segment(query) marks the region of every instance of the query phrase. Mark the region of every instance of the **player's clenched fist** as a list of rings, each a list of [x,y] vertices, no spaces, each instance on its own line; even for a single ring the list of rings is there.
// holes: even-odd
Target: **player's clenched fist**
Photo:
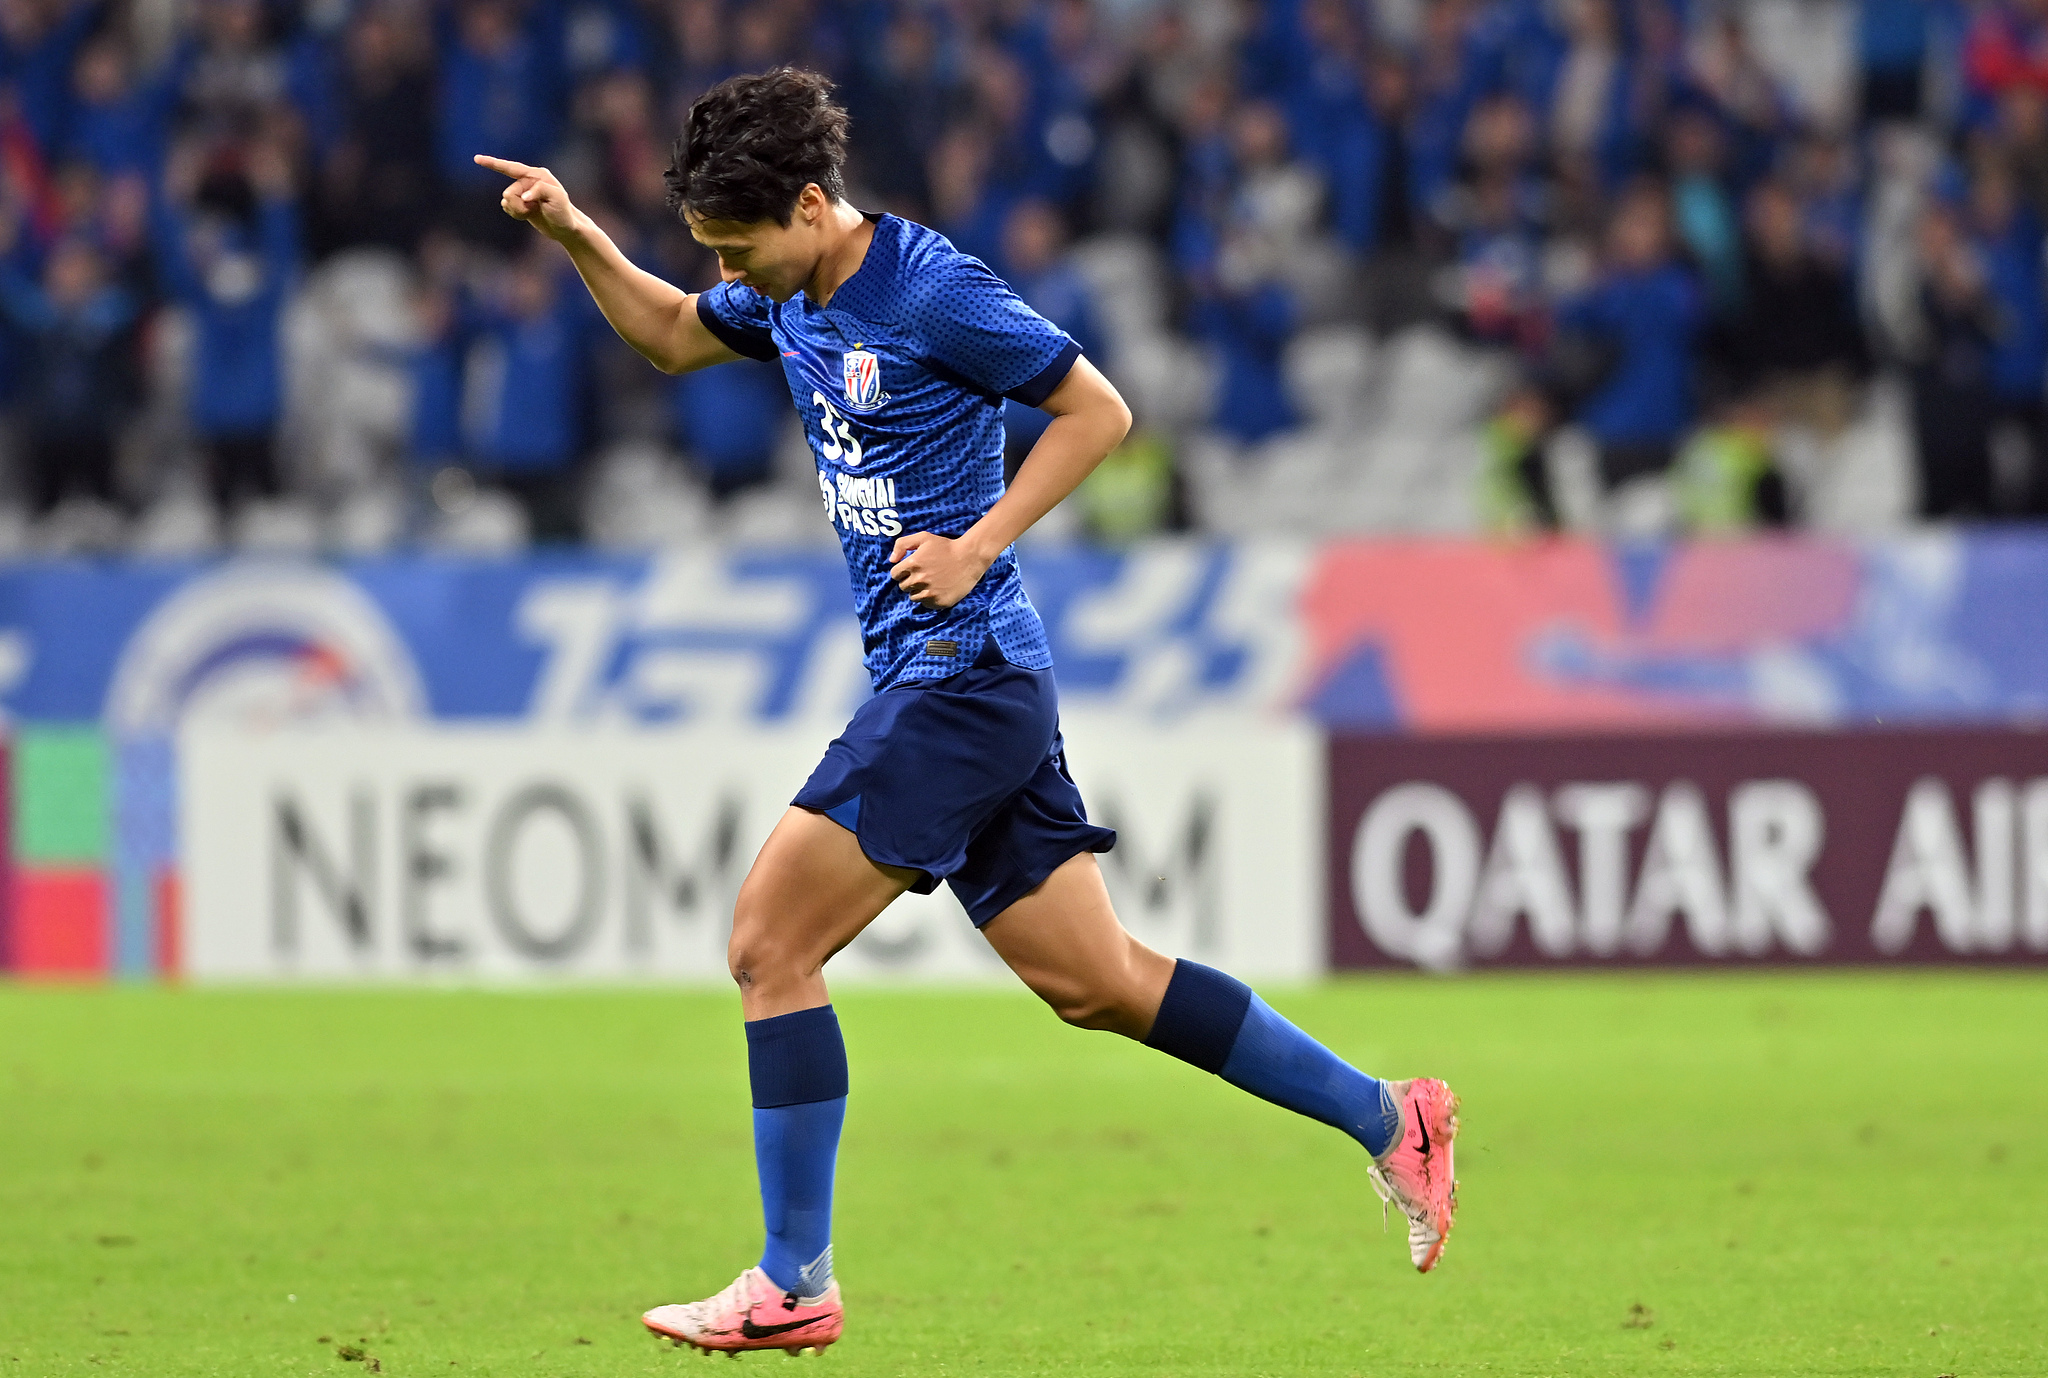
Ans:
[[[974,550],[967,539],[948,538],[927,532],[916,532],[899,537],[892,548],[890,577],[913,602],[927,610],[940,611],[952,608],[969,594],[993,562]]]
[[[479,154],[473,158],[476,163],[512,179],[501,195],[500,208],[514,218],[528,223],[557,241],[574,231],[578,213],[558,179],[548,169]]]

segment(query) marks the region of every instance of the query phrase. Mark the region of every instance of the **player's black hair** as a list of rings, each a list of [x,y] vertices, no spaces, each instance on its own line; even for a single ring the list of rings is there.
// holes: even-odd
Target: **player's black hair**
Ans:
[[[715,86],[693,102],[664,177],[670,209],[699,218],[746,223],[770,220],[789,225],[802,188],[815,182],[831,201],[843,200],[849,115],[832,97],[833,82],[817,72],[781,66],[765,73],[734,76]]]

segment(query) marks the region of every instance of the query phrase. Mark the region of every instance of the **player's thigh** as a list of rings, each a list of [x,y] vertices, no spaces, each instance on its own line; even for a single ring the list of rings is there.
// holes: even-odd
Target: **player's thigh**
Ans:
[[[737,971],[743,962],[771,962],[814,970],[847,944],[916,879],[916,872],[872,862],[862,851],[854,834],[831,819],[791,806],[764,843],[736,899],[730,957]]]
[[[1094,855],[1084,852],[1069,858],[1035,889],[985,925],[981,931],[1010,969],[1067,1021],[1088,1027],[1112,1029],[1141,1039],[1148,1031],[1172,974],[1173,960],[1135,940],[1118,921]]]

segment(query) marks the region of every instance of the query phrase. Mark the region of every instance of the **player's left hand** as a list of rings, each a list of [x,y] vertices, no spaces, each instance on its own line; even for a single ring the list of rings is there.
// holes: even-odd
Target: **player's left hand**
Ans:
[[[891,578],[914,603],[927,610],[940,611],[953,607],[966,597],[989,567],[991,559],[980,556],[965,539],[948,538],[929,532],[918,532],[897,537],[891,555]]]

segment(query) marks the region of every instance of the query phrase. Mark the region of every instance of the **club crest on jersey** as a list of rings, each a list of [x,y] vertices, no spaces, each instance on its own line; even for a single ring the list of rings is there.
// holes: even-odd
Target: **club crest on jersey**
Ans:
[[[888,400],[882,391],[879,356],[857,345],[842,355],[842,366],[844,394],[848,407],[862,412],[875,410]]]

